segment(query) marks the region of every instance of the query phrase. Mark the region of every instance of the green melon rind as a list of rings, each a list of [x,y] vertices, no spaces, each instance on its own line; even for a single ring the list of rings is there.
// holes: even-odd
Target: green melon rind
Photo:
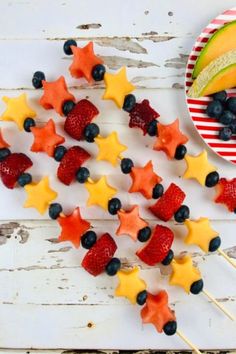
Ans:
[[[225,53],[209,63],[201,72],[198,76],[194,81],[188,92],[188,97],[195,98],[201,97],[208,84],[224,71],[224,72],[234,65],[236,65],[236,48]]]
[[[197,59],[193,70],[192,77],[194,79],[198,76],[201,71],[200,66],[205,54],[209,47],[217,38],[220,35],[229,27],[236,25],[236,20],[233,21],[228,23],[223,26],[216,31],[209,40],[206,44],[204,48],[201,50],[200,54]]]

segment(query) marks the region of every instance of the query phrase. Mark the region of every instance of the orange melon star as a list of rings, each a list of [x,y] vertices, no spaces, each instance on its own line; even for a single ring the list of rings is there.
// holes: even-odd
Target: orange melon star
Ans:
[[[133,167],[131,171],[130,175],[132,179],[132,184],[129,190],[130,193],[134,192],[138,192],[142,193],[145,198],[150,199],[152,198],[153,189],[155,185],[161,182],[162,178],[157,175],[153,170],[153,166],[152,161],[150,161],[143,167]]]
[[[4,140],[1,129],[0,130],[0,149],[5,148],[7,148],[11,146]]]
[[[158,123],[158,136],[156,141],[153,147],[154,150],[160,151],[164,151],[168,157],[169,159],[173,159],[175,155],[176,149],[179,145],[187,143],[188,139],[179,129],[179,121],[177,118],[174,122],[168,125],[164,125],[160,123]]]
[[[51,157],[53,156],[55,147],[65,141],[64,137],[60,136],[61,135],[56,134],[55,125],[54,121],[51,118],[46,124],[45,126],[40,128],[38,127],[32,127],[31,130],[34,136],[34,141],[31,147],[31,151],[36,152],[45,152]]]
[[[103,60],[95,55],[94,53],[93,46],[93,42],[89,42],[86,46],[82,48],[74,46],[70,46],[74,56],[72,64],[70,65],[69,70],[71,74],[72,77],[79,78],[84,77],[90,84],[93,80],[92,75],[92,71],[93,67],[99,64],[103,64]]]
[[[167,322],[171,321],[175,321],[176,319],[174,312],[169,308],[168,303],[168,296],[167,291],[163,290],[158,293],[159,294],[154,295],[150,293],[148,293],[148,294],[145,306],[143,307],[141,311],[141,315],[142,321],[144,324],[149,323],[153,324],[158,332],[161,333],[163,330],[163,328]]]
[[[72,242],[77,249],[80,245],[80,241],[82,236],[90,227],[90,223],[82,218],[81,216],[79,207],[78,207],[74,209],[74,210],[71,214],[66,216],[62,215],[60,215],[58,219],[57,218],[59,224],[61,227],[61,233],[58,238],[60,242],[64,241],[68,241]]]
[[[138,205],[134,205],[129,211],[118,211],[118,216],[120,223],[120,225],[116,232],[116,235],[120,236],[121,235],[129,235],[132,239],[136,241],[137,239],[138,234],[139,230],[140,230],[145,227],[149,224],[141,218],[140,219],[139,213],[139,209]]]
[[[60,76],[56,81],[48,82],[44,80],[42,81],[44,92],[39,102],[41,106],[48,110],[54,108],[56,112],[62,116],[63,116],[63,104],[67,101],[75,101],[75,97],[68,91],[64,76]]]

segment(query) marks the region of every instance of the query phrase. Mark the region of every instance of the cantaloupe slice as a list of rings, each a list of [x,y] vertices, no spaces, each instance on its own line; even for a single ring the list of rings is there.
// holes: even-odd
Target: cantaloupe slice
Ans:
[[[220,56],[226,52],[231,50],[236,49],[236,20],[225,25],[215,32],[202,50],[195,64],[192,76],[195,79],[205,67],[213,60]]]
[[[205,67],[194,81],[191,87],[188,92],[188,96],[193,98],[197,98],[203,96],[210,95],[217,92],[234,87],[236,87],[236,49],[227,52],[211,62],[207,67]]]

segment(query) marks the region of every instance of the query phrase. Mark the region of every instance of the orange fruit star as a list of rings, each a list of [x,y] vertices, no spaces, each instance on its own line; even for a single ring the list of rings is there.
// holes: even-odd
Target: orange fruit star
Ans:
[[[68,241],[72,242],[77,249],[80,245],[80,241],[82,236],[90,227],[90,223],[87,221],[81,218],[80,210],[77,206],[71,214],[66,216],[62,215],[57,219],[59,224],[61,227],[61,233],[58,238],[60,242],[64,241]]]
[[[116,235],[125,235],[123,234],[129,235],[132,239],[136,241],[137,239],[138,234],[139,230],[140,230],[145,227],[149,224],[139,216],[139,209],[138,205],[134,205],[129,211],[118,211],[118,216],[120,223],[120,225],[116,232]]]
[[[0,149],[5,148],[11,147],[10,146],[4,139],[2,135],[2,132],[0,128]]]
[[[84,77],[90,84],[93,80],[92,75],[92,71],[93,67],[99,64],[103,64],[103,60],[95,55],[94,53],[93,46],[93,42],[89,42],[86,46],[82,48],[74,46],[70,46],[74,56],[72,64],[70,65],[69,70],[71,74],[72,77],[79,78]]]
[[[148,294],[145,306],[142,308],[141,313],[142,322],[145,323],[150,323],[154,325],[157,331],[161,333],[163,330],[163,328],[167,322],[171,321],[175,321],[176,319],[174,312],[169,308],[168,303],[168,296],[167,291],[163,290],[158,293],[159,294],[154,295],[150,293],[148,293]]]
[[[51,118],[46,124],[45,126],[40,128],[38,127],[32,127],[31,130],[34,136],[34,141],[31,147],[31,151],[36,152],[45,152],[51,157],[53,156],[55,147],[65,141],[64,137],[60,136],[61,135],[56,134],[55,125],[54,121]]]
[[[173,159],[175,155],[176,149],[179,145],[184,144],[188,141],[188,139],[179,129],[179,121],[177,118],[174,122],[168,125],[164,125],[160,123],[158,123],[158,136],[156,141],[153,147],[154,150],[160,151],[160,150],[165,152],[169,159]]]
[[[133,167],[131,171],[130,175],[132,179],[132,184],[129,190],[130,193],[134,192],[138,192],[142,193],[145,198],[150,199],[152,198],[153,189],[155,185],[161,182],[162,178],[157,175],[153,170],[153,168],[152,161],[150,161],[143,167]]]
[[[63,104],[67,101],[72,100],[70,101],[75,101],[75,97],[68,91],[64,76],[60,76],[56,81],[48,82],[44,80],[43,81],[43,86],[44,92],[39,102],[46,110],[54,108],[56,112],[62,116],[63,116]]]

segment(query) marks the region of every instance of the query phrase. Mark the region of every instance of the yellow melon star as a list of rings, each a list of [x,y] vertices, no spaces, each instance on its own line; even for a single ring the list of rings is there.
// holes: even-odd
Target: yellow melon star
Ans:
[[[121,107],[122,109],[123,105],[125,96],[133,91],[135,88],[127,79],[126,72],[126,68],[122,67],[119,72],[115,74],[105,73],[104,77],[105,87],[106,85],[104,96],[103,94],[103,99],[112,99],[120,109]]]
[[[128,270],[120,270],[116,273],[119,279],[119,284],[115,291],[115,295],[118,296],[123,296],[127,298],[133,304],[135,304],[138,293],[146,289],[146,284],[139,276],[139,268],[137,267],[132,268],[134,269]]]
[[[209,219],[204,217],[202,217],[195,221],[190,220],[186,220],[184,223],[188,230],[188,233],[184,241],[187,244],[194,244],[200,247],[204,252],[208,252],[209,250],[209,245],[211,240],[219,235],[219,233],[212,229]]]
[[[33,207],[38,210],[39,214],[44,214],[48,207],[51,202],[57,197],[57,193],[49,187],[49,178],[47,177],[43,177],[40,182],[36,183],[31,183],[27,185],[24,187],[26,192],[28,196],[27,200],[25,202],[24,207],[29,208],[29,207]]]
[[[205,181],[208,174],[217,170],[217,168],[208,162],[207,153],[204,149],[199,155],[195,156],[187,155],[185,156],[185,160],[187,164],[187,168],[183,176],[184,178],[188,179],[193,178],[197,180],[200,184],[204,186],[205,185]]]
[[[88,199],[87,204],[88,206],[93,205],[98,205],[102,207],[103,209],[107,210],[108,208],[108,202],[117,192],[117,190],[108,184],[105,176],[102,176],[99,180],[95,182],[87,181],[85,184],[85,186],[88,191],[90,195]]]
[[[116,132],[113,132],[110,134],[105,138],[98,136],[98,137],[94,139],[99,148],[99,152],[96,159],[99,161],[101,160],[105,160],[109,162],[114,166],[116,166],[119,157],[121,158],[120,154],[127,149],[127,147],[119,142],[118,137]]]
[[[190,291],[191,285],[195,282],[201,279],[201,275],[199,270],[195,267],[193,265],[192,258],[189,256],[185,256],[179,259],[174,259],[171,264],[172,266],[172,273],[169,280],[170,285],[177,285],[183,287],[183,288],[188,294]]]
[[[6,109],[0,118],[0,120],[7,121],[14,121],[17,125],[20,131],[21,130],[23,129],[24,120],[27,118],[33,118],[36,116],[36,112],[34,111],[28,106],[27,101],[27,97],[25,93],[24,93],[16,97],[11,98],[6,96],[5,96],[1,99],[6,103],[7,107]]]

